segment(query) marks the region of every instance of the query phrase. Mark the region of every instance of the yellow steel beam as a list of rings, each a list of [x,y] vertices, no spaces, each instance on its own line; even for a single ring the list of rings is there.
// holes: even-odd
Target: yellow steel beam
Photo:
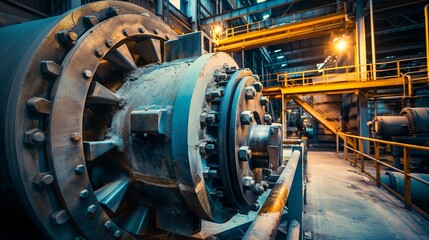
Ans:
[[[285,87],[278,86],[274,87],[267,87],[263,90],[265,95],[271,95],[280,93],[284,95],[292,94],[296,94],[315,93],[322,92],[324,93],[338,91],[336,92],[354,90],[359,89],[382,88],[389,88],[394,87],[403,86],[404,82],[403,78],[390,78],[388,79],[372,81],[359,81],[347,82],[331,83],[308,85],[303,86]]]
[[[346,14],[334,14],[310,20],[264,29],[253,31],[249,31],[246,33],[235,36],[217,40],[217,47],[215,47],[215,51],[234,51],[255,48],[267,45],[268,44],[275,44],[280,42],[284,42],[318,36],[328,33],[335,29],[343,28],[346,18]]]

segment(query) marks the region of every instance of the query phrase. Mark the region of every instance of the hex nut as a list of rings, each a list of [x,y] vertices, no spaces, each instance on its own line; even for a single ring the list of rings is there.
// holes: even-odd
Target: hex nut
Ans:
[[[93,75],[92,71],[88,70],[84,70],[82,73],[83,77],[87,79],[91,78]]]
[[[253,121],[253,113],[250,111],[243,111],[240,116],[240,120],[241,124],[246,125],[250,125]]]
[[[272,122],[272,119],[271,115],[267,114],[265,114],[264,117],[264,122],[268,124]]]
[[[205,112],[203,112],[202,114],[201,112],[200,119],[200,123],[203,127],[204,126],[207,124],[207,115],[209,115]]]
[[[94,214],[96,211],[96,207],[97,209],[96,205],[91,205],[87,208],[87,212],[90,214]]]
[[[249,147],[250,146],[241,146],[238,150],[238,157],[240,161],[248,161],[250,160],[252,156],[252,152]]]
[[[118,16],[120,13],[120,9],[119,9],[116,7],[110,7],[107,11],[106,15],[109,19],[111,17]]]
[[[244,177],[243,177],[242,181],[243,187],[243,189],[247,190],[251,190],[253,185],[254,185],[254,181],[255,182],[253,178],[254,177],[248,176]]]
[[[113,47],[113,41],[109,39],[108,38],[105,42],[105,46],[109,48]]]
[[[206,92],[206,100],[209,101],[216,99],[216,98],[220,98],[222,96],[222,92],[218,89],[208,89]]]
[[[253,83],[253,87],[255,88],[257,92],[261,92],[263,88],[263,84],[260,82],[258,81]]]
[[[256,195],[260,196],[261,195],[264,193],[264,187],[261,183],[258,183],[254,184],[252,188],[252,192]]]
[[[117,238],[119,238],[120,237],[122,233],[121,230],[116,230],[114,233],[114,237]]]
[[[130,30],[128,29],[124,29],[122,32],[123,35],[125,36],[129,36],[130,34]]]
[[[110,220],[109,220],[105,222],[104,225],[105,229],[108,230],[112,228],[113,224]]]
[[[104,51],[102,49],[98,48],[94,51],[94,52],[97,57],[102,57],[104,55]]]
[[[70,135],[70,139],[75,142],[78,142],[81,138],[81,137],[80,133],[73,133]]]
[[[33,181],[34,183],[43,188],[43,187],[47,187],[49,185],[53,183],[54,179],[53,175],[52,175],[49,173],[37,173]]]
[[[255,202],[250,208],[251,211],[258,211],[260,209],[260,205],[259,202]]]
[[[252,86],[247,86],[249,87],[245,87],[244,92],[246,101],[247,100],[254,99],[256,95],[256,89]]]
[[[217,117],[215,113],[210,113],[208,114],[207,115],[207,119],[206,117],[207,124],[215,123],[217,121]]]
[[[87,189],[85,189],[79,192],[81,193],[79,194],[80,198],[84,198],[82,199],[88,198],[89,193]]]
[[[40,129],[35,128],[25,132],[24,137],[24,141],[25,143],[34,144],[39,144],[43,143],[46,139],[45,133],[40,130]]]
[[[262,106],[266,106],[269,102],[269,99],[267,97],[263,96],[260,98],[260,103]]]
[[[90,28],[98,24],[99,22],[98,18],[96,16],[90,15],[89,16],[85,16],[83,20],[84,24],[87,28]]]
[[[77,165],[75,169],[75,173],[77,174],[81,174],[85,172],[86,168],[84,165]]]
[[[260,81],[260,79],[259,75],[255,74],[251,76],[255,79],[255,80]]]

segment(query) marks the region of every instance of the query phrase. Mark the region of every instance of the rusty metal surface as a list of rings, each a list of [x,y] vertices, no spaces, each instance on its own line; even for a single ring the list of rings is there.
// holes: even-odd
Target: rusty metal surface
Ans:
[[[177,34],[150,12],[131,4],[115,1],[104,1],[87,5],[60,16],[36,22],[0,29],[3,56],[11,56],[9,61],[1,60],[1,131],[1,184],[17,193],[29,214],[49,238],[128,239],[151,237],[160,239],[168,237],[171,233],[189,236],[200,230],[201,219],[226,223],[236,212],[245,213],[259,208],[257,198],[267,189],[265,170],[276,167],[281,156],[281,132],[278,126],[271,123],[265,111],[266,105],[261,92],[261,85],[248,69],[239,69],[229,54],[219,53],[162,63],[161,53],[165,51],[164,41],[177,39]]]
[[[256,239],[260,240],[265,239],[274,239],[276,234],[278,225],[281,219],[282,213],[286,203],[293,181],[295,173],[300,156],[300,151],[295,150],[292,154],[286,166],[283,171],[258,214],[256,218],[247,231],[243,238],[244,239]]]

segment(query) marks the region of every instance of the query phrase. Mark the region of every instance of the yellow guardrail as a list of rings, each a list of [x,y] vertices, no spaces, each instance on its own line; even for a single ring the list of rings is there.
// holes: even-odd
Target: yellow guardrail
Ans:
[[[414,78],[411,80],[420,80],[428,77],[424,76],[427,72],[426,57],[419,57],[417,58],[413,58],[382,62],[375,64],[375,69],[373,64],[353,65],[336,67],[310,70],[297,72],[289,72],[260,75],[260,77],[265,86],[270,86],[281,85],[285,87],[293,87],[332,83],[347,82],[372,81],[383,80],[391,78],[401,78],[405,76],[415,76],[421,74],[421,78]]]
[[[410,153],[411,149],[425,151],[429,151],[429,147],[395,142],[364,137],[343,133],[338,133],[339,136],[342,136],[345,142],[349,139],[353,140],[355,146],[361,146],[362,149],[365,142],[371,143],[374,148],[374,155],[367,154],[362,150],[356,149],[345,144],[344,145],[344,158],[355,166],[359,167],[361,171],[377,182],[377,186],[382,186],[404,202],[406,209],[413,209],[429,220],[429,214],[412,203],[411,194],[411,179],[414,179],[424,184],[429,185],[429,182],[416,176],[411,174],[411,168]],[[404,182],[404,196],[403,196],[396,192],[388,186],[381,182],[381,165],[385,166],[403,174]],[[381,145],[386,145],[395,146],[403,148],[403,161],[404,169],[402,170],[385,162],[381,161],[380,152]],[[374,161],[376,165],[375,168],[375,176],[374,176],[366,170],[365,158]],[[352,158],[349,158],[349,150],[353,153]]]
[[[291,24],[299,22],[305,20],[311,20],[326,16],[332,14],[345,13],[345,3],[341,4],[333,3],[334,4],[329,4],[289,14],[274,18],[265,19],[260,21],[242,25],[229,28],[222,32],[217,32],[215,27],[210,31],[212,37],[214,41],[227,39],[235,37],[239,35],[245,34],[277,26],[281,26],[287,24]]]

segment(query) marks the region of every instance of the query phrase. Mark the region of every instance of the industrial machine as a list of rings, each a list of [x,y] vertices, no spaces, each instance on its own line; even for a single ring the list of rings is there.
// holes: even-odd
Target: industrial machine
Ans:
[[[427,123],[429,122],[429,108],[403,108],[399,116],[377,116],[373,121],[373,126],[375,134],[383,139],[388,140],[405,143],[424,146],[429,146],[429,127]],[[411,156],[415,167],[421,171],[429,171],[429,164],[427,160],[428,155],[426,151],[411,150]],[[395,159],[395,166],[400,168],[400,159],[403,155],[402,148],[393,146],[392,148],[392,152]]]
[[[268,99],[262,95],[262,85],[249,69],[240,69],[229,55],[222,53],[209,53],[203,41],[189,42],[193,39],[203,39],[203,35],[179,36],[154,14],[133,4],[117,1],[102,1],[80,7],[61,16],[0,28],[0,100],[0,162],[1,206],[7,209],[19,209],[21,205],[40,229],[52,239],[114,239],[161,238],[171,233],[189,236],[201,230],[201,219],[218,223],[226,222],[237,213],[245,213],[259,208],[258,197],[268,189],[267,177],[282,164],[282,132],[279,125],[271,123],[271,116],[266,112]]]

